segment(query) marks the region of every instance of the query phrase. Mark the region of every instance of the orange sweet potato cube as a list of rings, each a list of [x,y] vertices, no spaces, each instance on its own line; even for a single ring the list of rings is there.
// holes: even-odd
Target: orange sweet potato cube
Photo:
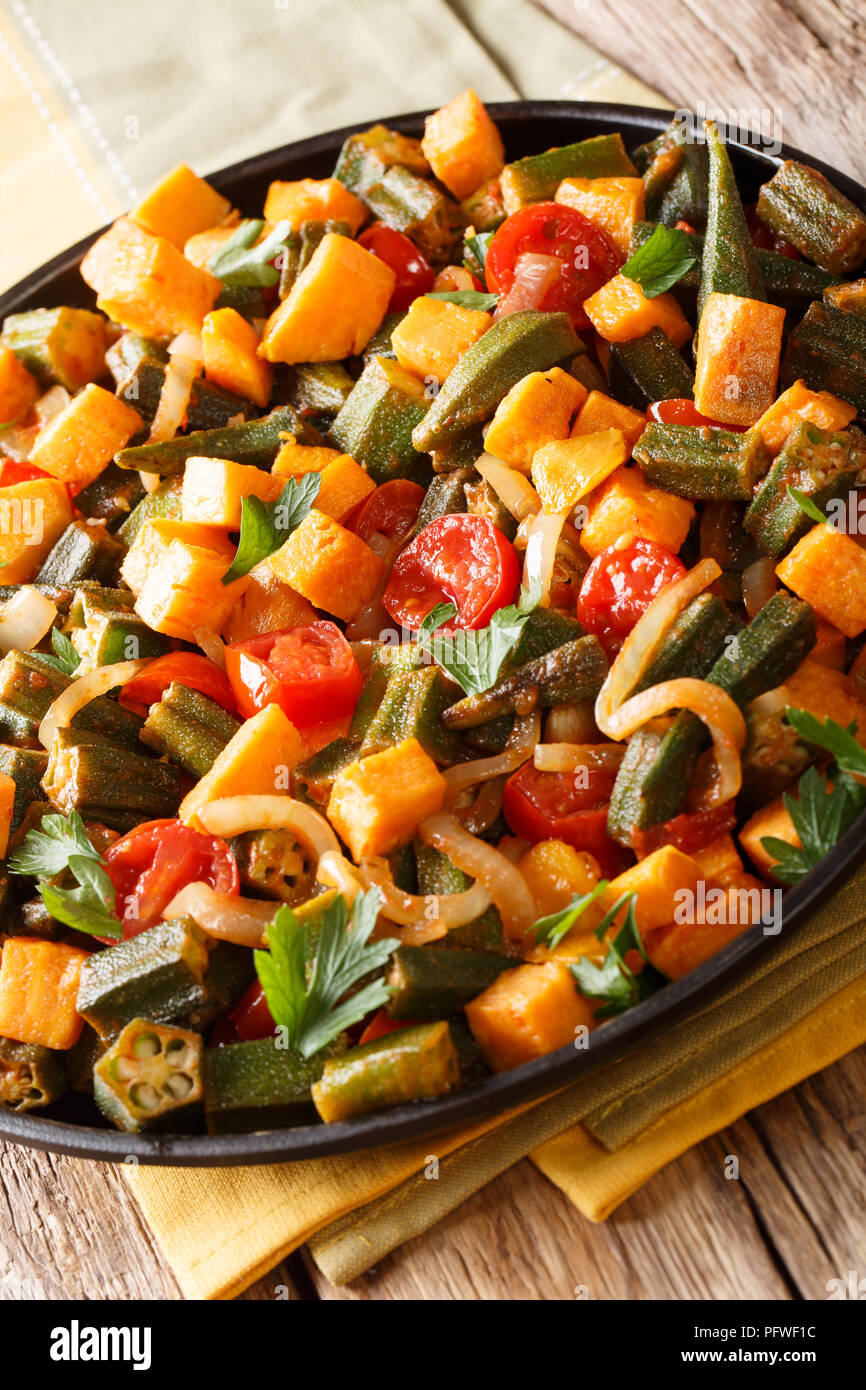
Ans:
[[[857,417],[856,407],[826,391],[813,391],[807,388],[803,380],[797,380],[779,396],[757,421],[755,426],[760,432],[767,447],[773,455],[778,453],[790,433],[804,420],[830,432],[841,431]]]
[[[330,447],[298,444],[293,436],[289,436],[278,452],[272,467],[272,473],[284,478],[300,476],[310,472],[322,472],[327,465],[341,457],[340,451]]]
[[[581,1026],[592,1028],[596,1005],[578,995],[573,977],[563,963],[552,960],[542,964],[527,964],[503,972],[491,986],[465,1006],[467,1021],[488,1063],[495,1072],[502,1072],[574,1043],[577,1029]]]
[[[555,367],[547,371],[530,373],[517,382],[498,405],[485,437],[485,450],[495,457],[528,474],[535,453],[542,445],[567,438],[575,414],[587,397],[586,388],[561,368]]]
[[[0,962],[0,1035],[16,1041],[64,1051],[75,1045],[84,1023],[76,1008],[80,969],[89,953],[64,943],[20,936],[6,939]]]
[[[846,728],[855,725],[854,735],[861,746],[866,747],[866,705],[853,694],[846,671],[831,669],[808,657],[784,683],[788,705],[811,713],[821,722],[828,718]]]
[[[692,503],[648,484],[639,469],[632,467],[619,468],[586,499],[587,517],[581,533],[581,542],[585,550],[593,557],[619,540],[625,541],[639,537],[659,543],[674,553],[678,553],[688,533],[695,511]]]
[[[5,773],[0,773],[0,857],[5,858],[10,834],[16,793],[16,784],[13,778]]]
[[[398,744],[363,758],[342,769],[335,778],[327,809],[328,818],[347,845],[356,862],[371,855],[384,855],[410,841],[419,823],[442,808],[446,790],[445,779],[416,738],[410,738]]]
[[[129,218],[120,218],[88,251],[81,265],[82,278],[97,292],[97,305],[103,312],[126,328],[148,336],[170,336],[186,330],[197,334],[221,290],[221,281],[206,271],[198,268],[164,237],[153,236]]]
[[[221,631],[226,642],[239,642],[270,632],[309,624],[316,620],[316,613],[308,600],[277,578],[266,561],[261,561],[248,575],[248,586],[233,609]]]
[[[569,512],[583,498],[626,462],[629,452],[624,435],[617,429],[608,429],[592,434],[585,434],[544,445],[536,451],[532,463],[531,477],[546,512]]]
[[[244,497],[256,497],[265,502],[275,502],[283,490],[284,480],[253,466],[240,464],[230,460],[194,456],[188,459],[185,466],[182,485],[182,522],[238,530],[241,524],[242,505]]]
[[[202,627],[220,631],[249,583],[248,575],[224,585],[222,580],[231,563],[235,549],[224,531],[192,523],[150,520],[142,529],[128,553],[121,568],[122,577],[136,595],[136,612],[156,631],[191,642],[195,642],[195,628]]]
[[[610,908],[625,893],[634,892],[638,895],[635,901],[635,916],[639,930],[643,933],[666,925],[674,921],[681,902],[680,893],[690,893],[694,902],[698,882],[703,876],[701,869],[694,859],[672,845],[665,845],[648,855],[612,880],[602,897],[606,907]]]
[[[197,816],[205,805],[220,798],[242,795],[271,795],[288,790],[290,771],[305,757],[305,744],[301,735],[279,706],[272,703],[244,722],[217,757],[212,767],[183,800],[177,814],[184,823],[203,830]]]
[[[260,350],[267,361],[291,363],[338,360],[361,352],[379,326],[386,312],[396,279],[393,269],[349,238],[328,232],[324,237],[288,295],[268,319]]]
[[[164,238],[181,250],[192,236],[213,228],[227,216],[231,209],[230,201],[205,180],[197,175],[186,165],[181,163],[153,187],[130,213],[130,217],[151,233]]]
[[[426,118],[422,149],[435,175],[459,201],[466,199],[485,182],[498,176],[504,167],[504,146],[497,127],[472,88],[461,93],[445,106]]]
[[[45,472],[79,489],[88,486],[112,460],[114,456],[143,425],[142,418],[134,408],[107,390],[90,382],[41,430],[31,450],[30,462]]]
[[[316,508],[336,521],[342,523],[349,517],[356,507],[375,491],[376,485],[367,472],[349,454],[342,454],[327,464],[320,474],[320,490],[315,500]]]
[[[697,409],[706,416],[725,424],[754,425],[770,407],[775,399],[785,313],[782,307],[744,297],[713,292],[708,297],[701,316],[697,346],[694,398]]]
[[[255,328],[234,309],[227,307],[211,311],[205,318],[201,333],[201,339],[205,377],[219,386],[253,402],[263,408],[268,404],[273,378],[273,367],[258,355],[259,336]]]
[[[654,328],[659,327],[677,348],[682,348],[692,335],[692,328],[674,295],[667,292],[649,298],[645,296],[640,284],[619,273],[584,302],[585,311],[599,335],[608,342],[620,343],[644,336]]]
[[[72,508],[66,486],[55,478],[40,478],[0,488],[0,584],[19,584],[33,578],[41,564],[72,519]]]
[[[592,178],[567,177],[559,186],[555,195],[555,201],[576,209],[608,235],[625,261],[629,255],[632,229],[635,221],[643,220],[645,213],[645,185],[642,178],[627,176],[612,176]]]
[[[630,453],[645,430],[647,422],[646,415],[612,398],[601,391],[593,390],[589,394],[580,410],[571,432],[573,437],[606,429],[617,429],[624,433]]]
[[[376,595],[384,579],[385,569],[383,561],[365,542],[314,507],[279,550],[269,557],[268,563],[277,577],[308,599],[313,605],[346,621],[352,621]]]
[[[492,314],[422,295],[413,301],[408,311],[393,330],[391,341],[398,363],[421,378],[432,377],[442,383],[467,351],[490,327],[493,321]]]
[[[25,416],[40,394],[39,384],[10,348],[0,346],[0,427],[13,423]]]
[[[757,871],[765,877],[772,880],[772,868],[778,861],[762,843],[764,838],[776,838],[796,848],[803,847],[781,796],[758,810],[739,832],[740,843]]]
[[[866,630],[866,553],[853,538],[828,525],[813,526],[776,567],[776,572],[783,583],[850,639]]]
[[[264,208],[265,221],[273,225],[287,220],[295,231],[307,220],[347,222],[354,237],[368,216],[366,205],[337,178],[318,180],[307,178],[295,181],[275,181],[270,184]]]

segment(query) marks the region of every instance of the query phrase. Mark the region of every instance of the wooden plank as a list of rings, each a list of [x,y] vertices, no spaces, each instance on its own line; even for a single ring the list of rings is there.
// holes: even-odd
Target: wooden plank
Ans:
[[[651,5],[634,4],[634,0],[537,0],[546,10],[639,78],[668,97],[673,107],[693,109],[697,103],[745,111],[778,110],[783,140],[826,159],[860,179],[866,181],[866,155],[862,135],[862,73],[866,59],[866,13],[860,0],[723,0],[657,0]]]

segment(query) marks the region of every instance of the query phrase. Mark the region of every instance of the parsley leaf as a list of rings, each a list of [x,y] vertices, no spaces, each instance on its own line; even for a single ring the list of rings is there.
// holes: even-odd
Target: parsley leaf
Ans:
[[[287,241],[292,229],[288,221],[279,221],[261,243],[254,245],[266,224],[260,219],[249,219],[241,222],[236,230],[210,259],[208,268],[226,285],[271,287],[279,282],[280,272],[272,262],[282,253],[287,252]]]
[[[589,892],[582,895],[575,894],[570,903],[564,909],[537,920],[532,929],[538,942],[552,949],[566,936],[585,909],[595,901],[608,886],[608,880],[603,879]]]
[[[647,298],[653,298],[672,287],[697,261],[696,255],[690,250],[687,234],[681,230],[658,225],[646,242],[633,253],[622,267],[621,274],[638,283]]]
[[[344,897],[340,894],[324,911],[308,984],[306,974],[307,928],[287,906],[281,907],[268,931],[269,951],[254,951],[255,967],[276,1025],[286,1030],[288,1045],[308,1058],[321,1050],[341,1032],[387,1002],[391,994],[381,978],[370,981],[346,999],[345,994],[372,972],[381,969],[400,941],[385,937],[369,943],[382,899],[379,889],[357,895],[350,914]]]
[[[8,867],[12,873],[36,875],[38,889],[48,911],[53,917],[78,931],[113,938],[122,937],[122,925],[114,913],[116,896],[114,887],[104,867],[105,861],[89,841],[79,814],[73,810],[68,818],[58,814],[43,816],[40,830],[30,830],[18,850],[11,856]],[[50,880],[67,871],[72,874],[79,886],[73,889],[62,887]]]
[[[815,522],[822,524],[827,524],[828,518],[813,500],[797,488],[788,484],[787,493],[805,515]]]
[[[854,776],[866,776],[866,750],[859,744],[854,736],[857,726],[855,720],[846,729],[828,717],[822,722],[807,711],[790,707],[786,711],[786,718],[802,739],[831,753],[839,769]]]
[[[74,674],[81,662],[81,657],[70,639],[63,633],[55,628],[51,634],[52,645],[56,654],[52,656],[44,653],[40,653],[42,660],[47,662],[57,669],[68,675]]]
[[[243,497],[240,533],[237,550],[231,566],[221,581],[225,585],[245,575],[260,562],[276,551],[309,513],[320,490],[321,478],[318,473],[307,473],[296,479],[289,478],[278,500],[270,504],[255,497]]]
[[[494,235],[494,230],[474,234],[464,239],[464,265],[466,269],[480,278],[486,284],[486,261],[489,247]]]
[[[417,642],[432,654],[435,661],[470,695],[483,694],[495,684],[506,659],[518,641],[529,618],[540,602],[540,586],[521,591],[519,602],[498,610],[486,628],[474,630],[459,629],[451,634],[436,631],[458,614],[454,604],[438,604],[423,621],[417,634]]]
[[[620,1014],[646,998],[667,983],[666,977],[649,964],[636,921],[634,909],[636,893],[626,893],[619,898],[596,928],[595,935],[601,940],[623,906],[627,904],[624,921],[613,940],[609,942],[607,955],[601,966],[584,958],[570,964],[569,968],[582,994],[588,998],[604,1001],[604,1006],[596,1011],[595,1017],[601,1020]],[[646,964],[640,974],[635,974],[628,965],[625,958],[630,951],[638,951]]]
[[[490,311],[498,304],[499,298],[498,294],[469,290],[464,291],[430,292],[425,296],[438,300],[453,303],[465,308],[483,311]]]

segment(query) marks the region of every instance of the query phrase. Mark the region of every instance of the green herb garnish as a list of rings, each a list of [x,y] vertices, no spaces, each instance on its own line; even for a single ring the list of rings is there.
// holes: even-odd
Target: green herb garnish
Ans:
[[[494,231],[475,233],[464,240],[464,268],[479,277],[486,286],[486,261],[489,247],[494,235]]]
[[[254,497],[243,497],[239,542],[232,564],[222,579],[224,586],[245,575],[259,563],[275,552],[304,519],[312,508],[321,486],[320,474],[312,472],[287,482],[279,498],[271,504]]]
[[[241,222],[233,234],[209,260],[209,269],[226,285],[272,287],[280,281],[280,271],[273,263],[277,257],[287,252],[287,243],[292,228],[288,221],[279,221],[263,241],[255,245],[265,225],[263,219],[249,219]]]
[[[658,225],[645,243],[634,252],[622,267],[621,274],[638,283],[647,298],[652,298],[671,288],[698,260],[690,249],[687,234],[679,229]]]
[[[81,663],[81,657],[70,639],[58,629],[52,629],[51,638],[53,648],[56,655],[52,656],[44,653],[39,653],[41,659],[67,675],[73,675]]]
[[[432,654],[437,663],[470,695],[479,695],[490,689],[497,680],[504,663],[518,641],[529,618],[538,606],[541,597],[540,586],[534,586],[529,590],[523,590],[517,603],[498,610],[487,627],[477,630],[459,630],[454,634],[440,633],[436,630],[457,615],[457,608],[453,603],[437,605],[423,621],[417,634],[417,642]]]
[[[534,933],[537,941],[551,949],[555,948],[568,933],[582,914],[603,892],[608,886],[608,880],[603,879],[589,892],[582,895],[576,894],[565,908],[538,920],[531,929]]]
[[[611,908],[594,931],[597,939],[602,940],[619,912],[627,904],[624,921],[616,935],[608,944],[608,954],[600,966],[584,958],[569,964],[569,968],[582,994],[587,998],[605,1001],[603,1008],[596,1010],[595,1018],[601,1020],[620,1014],[647,998],[668,982],[666,977],[650,964],[635,918],[635,905],[637,893],[624,893]],[[645,963],[640,974],[635,974],[624,959],[630,951],[637,951]]]
[[[819,524],[827,524],[828,518],[815,502],[800,490],[788,484],[787,493],[805,515]]]
[[[426,297],[455,304],[465,308],[489,312],[498,304],[499,296],[496,294],[471,290],[463,291],[431,292]]]
[[[307,928],[287,906],[281,907],[268,931],[269,951],[254,951],[256,970],[276,1025],[285,1030],[287,1045],[308,1059],[330,1043],[338,1034],[388,1002],[391,992],[380,978],[365,984],[348,998],[343,997],[369,974],[382,968],[399,943],[395,938],[380,938],[369,944],[381,901],[380,889],[357,895],[350,914],[345,898],[340,894],[324,910],[308,984],[306,962],[308,949]]]
[[[79,814],[73,810],[68,817],[58,814],[43,816],[40,830],[30,830],[17,851],[10,857],[8,866],[11,873],[34,875],[37,879],[37,888],[49,913],[57,920],[78,931],[114,939],[122,937],[122,925],[114,913],[116,898],[115,889],[104,867],[105,861],[89,841]],[[79,886],[75,889],[63,888],[50,881],[66,871],[70,871]]]

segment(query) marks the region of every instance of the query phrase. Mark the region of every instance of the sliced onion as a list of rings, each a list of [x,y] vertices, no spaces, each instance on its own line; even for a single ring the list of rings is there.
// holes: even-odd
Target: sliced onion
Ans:
[[[168,352],[171,357],[184,357],[200,367],[203,361],[203,350],[201,336],[188,331],[182,331],[169,343]]]
[[[22,586],[0,609],[0,652],[32,650],[50,629],[57,615],[57,607],[46,596],[31,586]]]
[[[209,833],[226,839],[251,831],[267,829],[285,829],[290,831],[319,858],[330,851],[340,855],[340,847],[336,835],[324,816],[313,808],[288,796],[263,794],[221,798],[207,804],[197,812],[198,819]]]
[[[340,852],[326,851],[319,859],[316,871],[316,881],[340,892],[351,906],[362,886],[359,880],[357,869]]]
[[[746,724],[742,713],[731,697],[719,687],[709,682],[690,678],[679,678],[655,685],[628,700],[611,715],[608,723],[611,737],[622,740],[626,738],[650,719],[674,709],[686,709],[702,720],[711,734],[718,771],[718,776],[710,798],[706,802],[707,808],[731,800],[740,790],[742,778],[740,755],[746,739]]]
[[[558,257],[539,253],[525,253],[519,256],[515,265],[514,278],[511,289],[500,301],[494,316],[497,320],[518,311],[539,308],[543,302],[549,289],[562,278],[563,263]]]
[[[96,668],[86,675],[76,680],[61,693],[48,709],[38,729],[39,740],[44,748],[49,749],[57,729],[68,726],[76,714],[93,699],[125,684],[150,664],[153,658],[141,658],[136,660],[117,663]]]
[[[528,531],[523,573],[523,586],[530,590],[535,586],[540,587],[541,595],[540,604],[544,607],[549,606],[551,585],[557,549],[565,518],[564,514],[550,514],[542,511],[535,516]]]
[[[267,926],[272,923],[280,906],[278,902],[245,899],[236,895],[218,892],[205,882],[191,882],[179,891],[163,911],[162,918],[168,920],[184,917],[191,917],[200,928],[212,937],[250,948],[260,948],[267,945]]]
[[[443,775],[448,788],[447,796],[449,800],[470,786],[511,773],[531,757],[540,735],[540,717],[537,712],[516,718],[505,748],[502,753],[456,765],[446,770]]]
[[[523,942],[536,917],[534,900],[521,873],[499,850],[470,834],[449,813],[439,812],[422,822],[419,831],[422,839],[447,855],[455,866],[484,886],[499,911],[506,935],[512,941]]]
[[[382,632],[393,623],[383,605],[380,593],[360,610],[356,618],[346,626],[346,637],[352,643],[369,640],[376,640]]]
[[[22,463],[26,462],[29,458],[39,432],[39,426],[25,426],[17,424],[12,424],[0,429],[0,450],[3,456],[15,462]]]
[[[759,559],[745,569],[742,574],[742,595],[748,618],[752,619],[775,593],[778,587],[778,583],[775,570],[775,561],[772,557],[766,556]]]
[[[161,442],[173,439],[182,426],[187,412],[191,387],[198,373],[198,364],[190,358],[178,354],[170,358],[165,374],[157,408],[150,431],[149,442]]]
[[[205,627],[197,627],[192,630],[195,640],[207,657],[223,670],[226,670],[225,644],[215,630]]]
[[[746,712],[749,716],[767,717],[783,712],[792,702],[786,686],[782,685],[774,688],[751,701],[747,707]]]
[[[544,741],[551,743],[591,743],[598,742],[598,732],[596,727],[593,700],[580,702],[569,702],[556,706],[549,711],[545,724]]]
[[[543,743],[536,746],[534,754],[534,766],[541,771],[558,773],[575,771],[581,768],[600,769],[618,768],[626,751],[622,744]]]
[[[466,925],[485,912],[491,903],[491,894],[478,882],[463,892],[454,894],[432,894],[420,895],[404,892],[394,884],[390,868],[386,860],[378,857],[371,857],[362,861],[357,873],[366,888],[378,887],[382,893],[381,915],[401,926],[438,925],[433,940],[452,929]]]
[[[476,463],[477,470],[495,491],[505,507],[519,522],[541,511],[541,500],[531,483],[523,474],[485,453],[480,456]]]
[[[661,591],[628,635],[609,672],[596,701],[595,718],[599,730],[609,738],[619,738],[613,731],[612,720],[615,712],[638,683],[648,667],[668,627],[690,602],[721,574],[721,567],[713,560],[706,557],[684,576]]]
[[[502,809],[506,777],[499,777],[481,783],[473,800],[469,803],[455,804],[449,808],[464,828],[474,835],[483,835],[496,820]]]
[[[69,391],[61,385],[54,385],[37,400],[34,410],[40,429],[44,429],[51,422],[67,407],[71,399]]]
[[[434,282],[434,292],[472,291],[476,288],[472,274],[462,266],[448,265],[438,273]]]

